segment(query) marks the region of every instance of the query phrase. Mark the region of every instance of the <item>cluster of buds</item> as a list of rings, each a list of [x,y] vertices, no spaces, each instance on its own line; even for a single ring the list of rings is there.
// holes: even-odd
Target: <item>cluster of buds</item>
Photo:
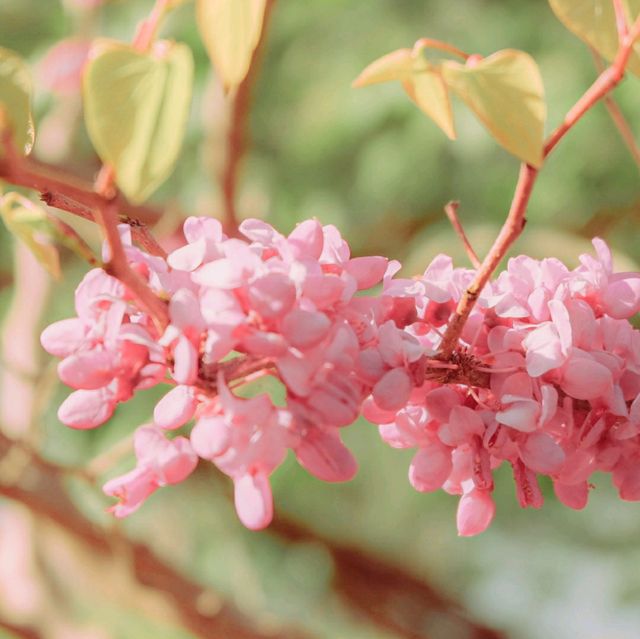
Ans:
[[[443,333],[475,271],[454,268],[449,257],[438,255],[420,278],[395,279],[400,264],[378,257],[354,257],[336,228],[305,220],[286,238],[263,221],[247,220],[239,227],[246,240],[225,237],[217,220],[191,217],[184,224],[185,245],[161,260],[132,247],[125,227],[122,232],[129,263],[159,297],[168,300],[169,325],[161,330],[136,304],[122,284],[100,270],[89,272],[75,294],[78,317],[53,324],[41,335],[44,348],[63,359],[58,367],[61,380],[76,389],[59,409],[60,420],[74,428],[93,428],[108,420],[118,402],[128,400],[135,390],[163,382],[172,386],[155,408],[152,422],[138,429],[135,437],[136,469],[107,483],[104,491],[120,500],[113,510],[118,517],[132,513],[157,487],[182,481],[193,471],[199,458],[212,462],[234,481],[236,510],[243,523],[254,530],[266,526],[274,515],[269,478],[291,448],[303,468],[325,481],[346,481],[356,473],[356,461],[340,439],[340,429],[364,415],[392,447],[417,449],[408,474],[412,485],[419,491],[442,489],[460,496],[457,527],[462,536],[484,531],[494,516],[492,471],[505,461],[513,467],[520,505],[538,507],[543,503],[536,475],[551,476],[558,499],[573,509],[585,506],[592,472],[609,471],[623,499],[640,499],[640,335],[627,320],[640,308],[640,274],[614,274],[608,249],[602,240],[593,240],[598,257],[581,256],[581,266],[571,271],[556,259],[538,261],[522,256],[511,260],[508,269],[486,287],[463,329],[458,348],[446,359],[440,352]],[[244,400],[235,389],[264,375],[278,379],[285,399],[276,403],[265,393]],[[357,295],[382,282],[381,294]],[[173,436],[180,428],[190,436]]]

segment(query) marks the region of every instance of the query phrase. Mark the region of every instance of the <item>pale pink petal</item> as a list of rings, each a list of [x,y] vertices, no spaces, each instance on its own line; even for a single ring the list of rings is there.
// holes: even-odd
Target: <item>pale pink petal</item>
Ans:
[[[421,492],[428,492],[440,489],[452,470],[452,466],[451,453],[450,449],[436,442],[433,442],[422,448],[414,455],[409,470],[409,481],[415,489]]]
[[[101,388],[109,384],[115,375],[115,358],[113,352],[101,351],[87,351],[71,355],[60,362],[58,366],[58,374],[61,381],[73,388],[91,390]]]
[[[254,474],[246,474],[234,479],[234,498],[236,511],[241,522],[248,528],[252,530],[259,530],[268,526],[273,517],[273,500],[268,478],[265,474],[258,473]]]
[[[325,431],[318,428],[311,428],[303,437],[295,449],[295,453],[299,463],[309,472],[324,481],[333,482],[349,481],[354,477],[357,471],[357,464],[352,454],[344,445],[336,431]]]
[[[291,309],[296,300],[296,289],[289,277],[283,273],[271,272],[254,280],[248,287],[248,300],[251,307],[264,318],[271,319],[283,317]]]
[[[200,239],[196,241],[185,245],[171,252],[167,258],[167,262],[172,268],[189,272],[193,271],[203,263],[206,253],[207,245],[205,239]]]
[[[375,385],[372,392],[373,397],[377,405],[384,410],[390,411],[399,409],[405,405],[411,392],[412,383],[407,371],[398,367],[387,372]]]
[[[225,453],[230,444],[231,438],[230,429],[222,416],[206,416],[199,419],[191,432],[190,437],[192,446],[195,451],[200,457],[212,461],[217,457]]]
[[[609,284],[602,295],[602,302],[606,313],[610,316],[617,319],[626,319],[631,317],[640,311],[640,277],[636,274],[620,274],[612,277]]]
[[[219,242],[224,238],[221,224],[216,218],[202,216],[198,217],[194,216],[189,216],[185,221],[183,227],[183,232],[188,243],[194,243],[202,239],[215,242]]]
[[[69,318],[54,323],[45,328],[41,335],[40,340],[44,349],[52,355],[59,357],[66,357],[82,346],[84,341],[85,333],[84,323],[79,318]]]
[[[527,466],[533,470],[540,473],[549,474],[559,472],[565,460],[565,454],[561,446],[556,443],[548,434],[541,432],[535,432],[527,437],[521,449],[521,455],[522,459]]]
[[[520,400],[507,405],[500,411],[496,412],[496,419],[498,422],[522,432],[531,432],[537,429],[538,418],[540,414],[540,405],[533,400]],[[504,396],[509,398],[512,396]]]
[[[567,507],[577,510],[581,510],[587,505],[589,494],[589,487],[586,481],[581,482],[577,484],[567,484],[554,480],[553,484],[555,493],[559,501]]]
[[[395,421],[397,411],[390,411],[381,409],[375,402],[373,398],[369,396],[362,405],[362,415],[369,421],[374,424],[386,424]]]
[[[387,258],[376,256],[368,256],[364,257],[359,257],[351,259],[346,265],[346,270],[351,276],[355,278],[359,290],[367,289],[381,282],[386,271],[388,262]]]
[[[491,523],[495,514],[496,508],[495,504],[489,492],[474,489],[462,496],[459,502],[457,512],[457,528],[459,536],[474,536],[486,530]]]
[[[296,348],[305,349],[313,347],[326,337],[331,326],[331,322],[328,317],[324,313],[305,310],[299,308],[295,308],[283,318],[282,325],[282,333],[289,343]]]
[[[189,421],[193,416],[197,406],[197,402],[193,388],[189,386],[182,385],[178,385],[167,393],[156,405],[154,409],[154,423],[158,426],[164,429],[175,429],[180,427]]]
[[[573,357],[567,362],[564,372],[561,387],[568,395],[576,399],[586,400],[593,399],[604,395],[612,388],[613,380],[610,370],[601,364],[589,357]]]
[[[426,396],[425,401],[425,405],[430,415],[436,420],[443,423],[448,422],[451,411],[455,406],[459,406],[462,400],[459,394],[454,389],[444,386],[429,392]]]
[[[115,403],[101,390],[78,390],[70,394],[58,409],[58,417],[61,422],[70,427],[78,429],[90,429],[99,426],[108,420],[114,412],[115,407]]]
[[[180,384],[191,384],[195,381],[198,371],[198,353],[189,339],[182,334],[178,339],[177,343],[174,349],[174,361],[173,378]]]
[[[161,452],[157,460],[157,475],[160,485],[175,484],[182,482],[193,472],[197,465],[198,457],[191,446],[189,439],[182,437],[177,437],[169,442]]]
[[[322,253],[324,241],[324,236],[322,226],[318,221],[313,219],[299,223],[293,231],[288,235],[287,242],[292,251],[294,258],[299,259],[306,259],[317,260]]]
[[[137,468],[122,476],[113,479],[104,484],[103,490],[107,495],[119,498],[120,502],[109,509],[116,517],[121,518],[125,517],[135,512],[150,495],[156,490],[158,486],[151,471],[145,468]]]

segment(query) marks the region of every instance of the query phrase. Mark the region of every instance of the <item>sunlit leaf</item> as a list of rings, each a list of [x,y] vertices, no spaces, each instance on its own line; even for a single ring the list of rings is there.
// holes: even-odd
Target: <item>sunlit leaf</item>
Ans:
[[[25,243],[41,265],[55,278],[59,279],[61,275],[58,251],[54,244],[53,236],[54,232],[44,209],[16,192],[10,192],[0,198],[0,213],[8,230]]]
[[[32,149],[34,138],[34,128],[30,110],[31,92],[31,78],[27,65],[19,55],[7,49],[0,47],[0,133],[6,128],[10,129],[14,145],[17,150],[27,153]],[[0,155],[4,154],[0,144]]]
[[[420,108],[424,112],[439,126],[450,139],[456,138],[452,111],[447,87],[440,73],[434,70],[426,70],[419,73],[415,73],[408,79],[403,82],[403,86],[408,94]]]
[[[367,66],[360,74],[353,83],[352,86],[358,88],[373,84],[397,80],[405,80],[409,78],[412,72],[414,65],[414,58],[410,49],[399,49],[379,58]]]
[[[141,53],[129,46],[114,41],[100,40],[93,48],[85,72],[83,88],[86,126],[95,148],[103,162],[114,167],[118,186],[134,203],[146,199],[170,174],[176,162],[183,139],[190,107],[193,73],[193,60],[190,50],[186,45],[165,41],[157,42],[150,53]]]
[[[536,63],[527,53],[515,50],[503,50],[474,63],[466,65],[451,61],[444,62],[441,67],[444,79],[448,86],[470,107],[500,145],[517,157],[533,166],[540,166],[542,159],[546,108],[542,80]]]
[[[197,0],[197,24],[210,58],[227,91],[241,83],[248,71],[253,53],[259,41],[262,29],[266,0]]]
[[[612,60],[615,56],[619,45],[616,25],[615,12],[612,0],[549,0],[549,4],[556,15],[567,28],[599,52],[605,59]],[[622,0],[627,12],[627,20],[634,20],[640,13],[640,0]],[[640,74],[640,57],[637,53],[640,49],[636,43],[636,54],[632,55],[627,66],[634,74]]]
[[[447,87],[437,67],[431,65],[421,54],[421,49],[400,49],[390,53],[376,60],[364,69],[351,86],[358,88],[378,83],[399,80],[409,96],[425,114],[433,120],[445,133],[451,140],[456,138],[452,111]]]

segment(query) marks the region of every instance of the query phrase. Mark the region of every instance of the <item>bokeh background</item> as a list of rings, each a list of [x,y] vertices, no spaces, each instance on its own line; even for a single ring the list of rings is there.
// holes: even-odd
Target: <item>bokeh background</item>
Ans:
[[[0,382],[0,430],[29,444],[0,452],[0,638],[101,639],[223,637],[415,638],[636,639],[640,634],[640,509],[617,499],[606,478],[597,478],[588,508],[578,513],[560,506],[545,484],[546,504],[540,511],[518,509],[509,472],[499,472],[496,519],[489,530],[477,538],[458,539],[455,528],[456,499],[445,494],[417,494],[405,479],[411,453],[389,449],[365,421],[348,428],[345,438],[362,465],[356,480],[344,485],[321,484],[289,459],[273,476],[278,519],[267,532],[249,533],[238,523],[229,500],[229,482],[212,468],[202,468],[185,484],[160,491],[131,519],[117,524],[104,511],[109,502],[81,470],[92,468],[102,480],[131,467],[133,460],[118,444],[149,418],[159,392],[148,390],[118,409],[112,421],[94,432],[75,432],[58,423],[55,410],[68,391],[55,380],[55,365],[37,347],[36,336],[45,324],[72,314],[73,291],[87,267],[65,252],[63,281],[52,282],[1,227],[0,232],[0,312],[4,322]],[[466,266],[464,254],[441,209],[449,199],[461,200],[460,216],[478,253],[485,251],[506,214],[518,173],[518,162],[501,150],[466,110],[455,108],[459,140],[452,143],[413,106],[395,83],[353,91],[350,83],[371,60],[426,35],[448,41],[470,52],[485,54],[511,47],[531,52],[541,67],[549,106],[548,128],[555,126],[596,75],[591,52],[555,19],[546,2],[525,0],[318,0],[314,2],[275,1],[250,101],[247,150],[238,175],[237,207],[241,216],[264,217],[285,232],[308,216],[339,225],[357,254],[380,253],[401,260],[409,273],[420,272],[437,252],[448,252]],[[619,267],[632,270],[639,261],[640,182],[638,170],[602,105],[598,106],[567,136],[542,171],[529,207],[528,225],[515,250],[539,257],[555,255],[573,266],[595,233],[611,242]],[[33,67],[35,82],[36,156],[90,179],[100,166],[83,127],[79,95],[50,93],[42,60],[61,38],[104,35],[130,41],[137,23],[151,10],[152,0],[118,0],[101,4],[71,0],[1,0],[0,45],[21,52]],[[185,2],[166,22],[162,34],[189,43],[196,59],[196,83],[187,138],[175,172],[152,200],[167,207],[157,233],[168,236],[186,213],[218,216],[222,207],[220,175],[224,168],[230,111],[195,28],[192,2]],[[639,137],[639,80],[630,77],[614,94]],[[96,229],[63,216],[97,247]]]

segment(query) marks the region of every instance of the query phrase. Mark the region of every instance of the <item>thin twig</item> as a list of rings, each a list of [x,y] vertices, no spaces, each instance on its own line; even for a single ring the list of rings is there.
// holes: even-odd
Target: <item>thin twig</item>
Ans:
[[[36,631],[27,627],[14,624],[1,618],[0,619],[0,630],[3,630],[11,636],[21,639],[41,639],[41,635]]]
[[[625,11],[624,5],[622,0],[612,0],[614,8],[616,20],[616,27],[618,35],[619,42],[622,42],[628,35],[628,26]]]
[[[451,201],[445,205],[444,210],[455,231],[458,235],[463,244],[464,248],[471,263],[476,269],[480,268],[481,262],[469,241],[465,233],[457,214],[459,203],[458,201]]]
[[[252,56],[248,72],[232,97],[230,119],[226,137],[226,159],[221,174],[221,187],[223,199],[223,225],[227,234],[233,236],[237,235],[239,222],[237,208],[237,189],[240,168],[248,145],[248,118],[250,110],[251,93],[258,74],[257,69],[266,38],[269,22],[275,0],[267,0],[265,7],[261,36]]]
[[[638,167],[640,170],[640,147],[636,141],[634,133],[625,117],[620,107],[611,94],[607,94],[604,98],[604,103],[614,124]],[[605,69],[602,59],[595,49],[590,48],[598,74],[601,74]]]
[[[530,165],[522,164],[518,181],[508,216],[499,234],[477,273],[473,281],[463,295],[449,323],[441,344],[439,355],[444,360],[449,359],[456,348],[463,328],[481,292],[495,270],[511,246],[520,235],[526,222],[525,216],[530,196],[539,171]],[[561,124],[554,130],[545,143],[543,154],[545,160],[558,143],[589,109],[618,85],[624,76],[625,70],[635,42],[640,35],[640,17],[638,17],[630,31],[621,39],[617,54],[611,65],[601,74],[567,114]]]

